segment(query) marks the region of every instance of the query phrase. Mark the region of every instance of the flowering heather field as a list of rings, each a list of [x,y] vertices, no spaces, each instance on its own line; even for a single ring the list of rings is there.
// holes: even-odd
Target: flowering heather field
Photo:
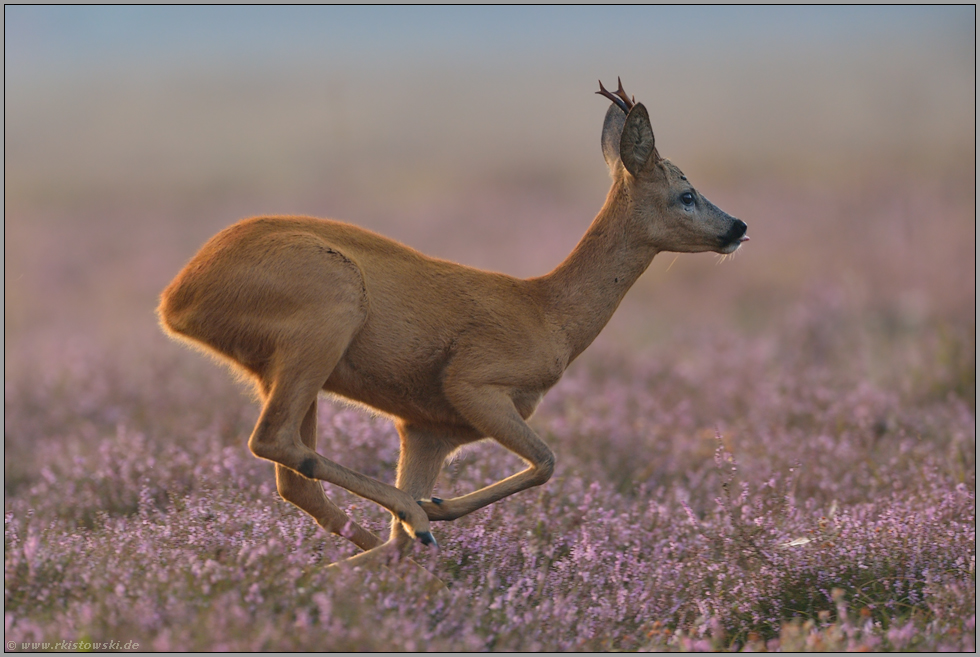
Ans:
[[[163,338],[153,323],[155,296],[204,238],[228,220],[219,214],[178,228],[159,217],[181,215],[172,209],[132,226],[118,207],[75,228],[57,215],[8,209],[8,268],[25,276],[22,287],[9,286],[5,376],[5,640],[16,642],[134,642],[150,650],[964,650],[975,648],[976,550],[974,213],[971,182],[956,188],[898,185],[869,194],[781,194],[757,189],[713,199],[747,220],[753,240],[736,259],[716,267],[709,256],[659,256],[605,333],[547,397],[531,423],[559,455],[553,480],[452,523],[436,523],[439,552],[417,545],[412,557],[446,584],[441,590],[410,565],[390,570],[329,571],[323,567],[356,551],[276,496],[272,465],[252,457],[245,445],[259,407],[222,367]],[[392,482],[399,442],[389,421],[341,404],[321,403],[319,451],[371,476]],[[553,266],[586,225],[569,230],[565,209],[536,200],[506,220],[540,230],[542,239],[520,245],[497,236],[499,252]],[[444,471],[435,493],[446,498],[473,490],[521,468],[518,460],[490,442],[466,448]],[[479,265],[486,242],[465,231],[447,237],[448,211],[414,245]],[[385,513],[344,491],[329,489],[332,499],[377,533],[386,532]],[[496,261],[499,268],[526,275],[519,265]]]

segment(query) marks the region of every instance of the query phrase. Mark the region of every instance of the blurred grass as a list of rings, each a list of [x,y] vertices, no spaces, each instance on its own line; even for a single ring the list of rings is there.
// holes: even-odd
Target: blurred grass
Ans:
[[[572,50],[563,64],[539,59],[517,65],[505,59],[474,63],[431,63],[423,67],[410,55],[381,64],[361,63],[344,68],[308,60],[277,67],[218,63],[133,70],[105,67],[77,77],[10,76],[6,84],[6,186],[8,196],[39,202],[95,195],[220,195],[251,190],[274,196],[321,189],[361,193],[387,201],[438,196],[493,181],[535,186],[554,184],[571,188],[592,184],[603,166],[596,147],[604,102],[592,97],[597,77],[623,76],[628,89],[650,108],[660,151],[708,183],[774,176],[847,182],[874,172],[949,175],[972,161],[975,134],[972,47],[965,33],[925,33],[916,35],[882,34],[842,43],[742,46],[722,57],[710,47],[696,54],[663,45],[650,47],[656,66],[611,61],[612,71]]]
[[[145,66],[107,65],[35,75],[16,57],[5,82],[5,353],[8,361],[43,333],[90,334],[139,341],[152,329],[154,296],[209,236],[241,217],[263,213],[326,215],[379,230],[433,255],[526,277],[547,272],[570,251],[602,203],[609,182],[598,144],[605,102],[593,96],[595,78],[622,75],[628,89],[651,109],[658,145],[712,201],[747,222],[752,240],[734,260],[715,268],[713,256],[659,256],[608,328],[609,339],[643,345],[705,322],[735,325],[748,333],[764,330],[775,316],[814,290],[833,289],[890,335],[914,332],[934,318],[961,326],[975,311],[975,87],[972,38],[948,22],[898,29],[893,25],[869,35],[749,43],[736,34],[703,51],[669,42],[643,45],[649,60],[624,62],[582,47],[518,63],[508,57],[436,62],[413,56],[339,63],[306,59],[267,62],[210,60]]]

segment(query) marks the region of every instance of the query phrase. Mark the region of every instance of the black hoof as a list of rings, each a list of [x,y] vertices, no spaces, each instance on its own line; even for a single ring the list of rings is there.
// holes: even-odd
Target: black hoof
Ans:
[[[443,503],[443,499],[436,497],[432,497],[431,500],[434,504],[440,505]]]
[[[427,546],[431,545],[435,547],[438,547],[436,540],[433,536],[428,530],[424,532],[416,532],[416,535],[419,539],[422,544]]]

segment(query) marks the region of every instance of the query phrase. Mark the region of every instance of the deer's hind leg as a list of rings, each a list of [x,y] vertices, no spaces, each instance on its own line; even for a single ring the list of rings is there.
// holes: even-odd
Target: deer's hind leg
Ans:
[[[382,544],[381,539],[355,522],[343,511],[329,500],[324,491],[321,482],[304,477],[277,462],[275,465],[277,488],[282,497],[310,515],[323,529],[348,539],[363,550],[369,550]],[[315,451],[317,439],[317,401],[313,400],[304,418],[300,430],[300,436],[304,445]]]
[[[244,288],[237,297],[248,303],[236,312],[249,320],[239,322],[239,331],[249,337],[227,351],[233,354],[243,350],[246,343],[263,345],[261,364],[248,367],[258,377],[265,403],[258,422],[249,440],[249,447],[255,456],[271,461],[306,478],[329,482],[386,508],[405,525],[406,531],[427,543],[432,540],[427,516],[413,498],[398,489],[340,465],[318,453],[301,438],[301,429],[322,388],[367,320],[367,304],[362,273],[351,260],[315,236],[303,233],[267,237],[265,248],[277,256],[251,273],[256,282]],[[305,502],[313,493],[307,485],[307,493],[300,493]],[[325,508],[321,502],[311,502],[321,513]]]
[[[310,329],[293,339],[284,339],[274,355],[261,381],[265,402],[257,424],[249,440],[249,447],[255,456],[271,461],[305,478],[326,481],[376,503],[390,511],[404,526],[409,535],[417,537],[425,544],[433,542],[427,515],[410,495],[396,488],[338,464],[315,451],[300,435],[304,419],[311,414],[318,394],[340,360],[359,325],[344,324],[331,317],[322,317],[319,322],[306,323]],[[324,511],[324,504],[312,501],[317,511]],[[301,493],[305,502],[313,492]]]

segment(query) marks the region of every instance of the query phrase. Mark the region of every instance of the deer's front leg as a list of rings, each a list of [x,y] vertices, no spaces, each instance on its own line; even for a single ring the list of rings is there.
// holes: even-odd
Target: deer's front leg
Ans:
[[[492,438],[528,463],[528,468],[516,474],[467,495],[443,500],[436,498],[419,502],[430,520],[453,520],[525,489],[543,484],[552,476],[555,465],[555,455],[522,418],[504,387],[493,385],[475,385],[459,380],[447,380],[445,388],[446,394],[455,407],[472,426],[482,434]]]

